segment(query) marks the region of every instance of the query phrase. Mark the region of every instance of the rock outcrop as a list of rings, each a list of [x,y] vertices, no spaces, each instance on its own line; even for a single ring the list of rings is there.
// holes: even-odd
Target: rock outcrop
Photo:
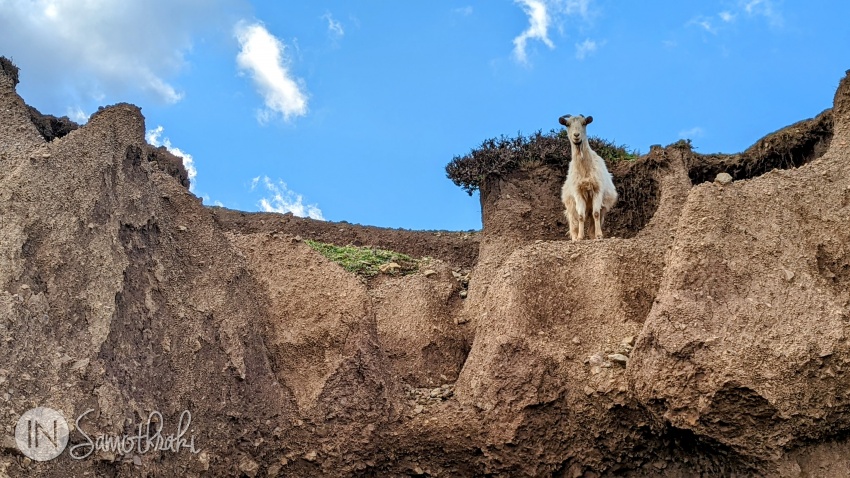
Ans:
[[[474,233],[396,231],[205,207],[188,189],[188,178],[179,158],[144,143],[145,122],[139,108],[125,103],[104,108],[79,128],[35,114],[16,93],[17,67],[0,60],[0,417],[5,434],[0,449],[0,476],[667,476],[846,476],[850,470],[850,330],[850,76],[840,83],[832,110],[768,136],[740,155],[701,157],[684,144],[653,148],[648,155],[614,168],[622,203],[611,214],[607,240],[569,242],[557,193],[564,173],[541,163],[482,183],[483,231]],[[133,435],[155,410],[162,414],[163,434],[175,433],[181,414],[189,409],[194,449],[102,451],[78,460],[67,451],[51,461],[35,462],[23,455],[14,442],[15,425],[24,412],[39,405],[58,409],[71,422],[83,414],[80,429],[72,427],[69,446],[85,451],[85,437]],[[306,238],[386,247],[433,258],[416,274],[361,279],[321,256],[301,241]],[[726,185],[710,181],[725,167],[734,180]]]
[[[843,128],[850,119],[839,107],[850,95],[850,82],[845,77],[836,96],[836,132],[832,147],[821,157],[793,170],[776,170],[760,177],[723,186],[706,183],[692,189],[683,209],[658,296],[635,348],[629,374],[635,397],[659,420],[722,444],[745,459],[775,461],[789,449],[833,437],[849,423],[846,368],[850,360],[848,329],[850,318],[850,231],[844,225],[850,216],[850,165]]]

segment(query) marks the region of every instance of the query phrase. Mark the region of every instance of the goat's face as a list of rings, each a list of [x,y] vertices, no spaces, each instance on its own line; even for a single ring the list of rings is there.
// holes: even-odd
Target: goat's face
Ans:
[[[581,115],[576,116],[566,115],[559,118],[559,123],[567,127],[568,135],[569,138],[574,144],[579,145],[587,139],[586,129],[586,125],[591,123],[594,120],[592,116],[585,117]]]

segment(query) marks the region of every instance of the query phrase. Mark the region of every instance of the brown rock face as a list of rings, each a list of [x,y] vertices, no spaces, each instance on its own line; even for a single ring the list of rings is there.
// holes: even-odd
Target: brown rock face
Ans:
[[[560,477],[627,476],[847,476],[850,469],[850,342],[850,78],[841,81],[833,109],[772,134],[739,155],[697,155],[685,144],[653,148],[647,156],[611,166],[621,197],[605,228],[606,240],[569,242],[559,195],[565,172],[543,165],[488,179],[481,187],[483,231],[462,233],[393,230],[204,207],[188,190],[188,179],[180,159],[144,143],[145,120],[136,106],[121,104],[102,109],[78,129],[33,113],[16,93],[17,67],[0,58],[0,418],[5,435],[0,448],[0,476],[556,476]],[[341,244],[373,245],[431,258],[417,273],[362,279],[317,254],[302,238]],[[29,460],[14,443],[15,426],[24,412],[39,405],[58,409],[71,422],[85,414],[63,454],[45,463]],[[133,436],[154,410],[162,414],[163,435],[174,434],[185,410],[189,410],[194,450],[98,450],[79,460],[69,450],[86,451],[86,436]],[[734,179],[723,186],[710,181],[724,171]]]
[[[832,147],[822,157],[792,171],[776,171],[761,177],[724,186],[704,184],[692,190],[684,207],[656,303],[648,317],[633,354],[630,375],[636,398],[660,420],[712,439],[747,458],[774,460],[789,448],[828,438],[848,426],[848,384],[844,371],[850,361],[847,339],[850,296],[850,229],[844,226],[850,215],[850,189],[845,126],[848,116],[838,106],[847,103],[847,78],[836,95],[836,132]]]
[[[144,144],[144,121],[137,107],[119,104],[96,113],[84,127],[48,144],[36,133],[18,98],[4,93],[2,110],[8,112],[3,124],[4,173],[0,182],[0,249],[0,327],[5,340],[0,352],[5,393],[1,414],[11,426],[25,410],[41,405],[61,410],[66,417],[76,417],[91,409],[84,427],[107,435],[131,432],[124,420],[139,421],[153,410],[161,412],[168,427],[175,428],[182,410],[192,410],[196,443],[203,443],[212,471],[225,473],[236,441],[272,431],[267,421],[276,414],[292,413],[295,404],[270,372],[260,333],[268,315],[268,298],[257,293],[257,279],[242,272],[245,266],[201,204],[155,159],[164,154]],[[99,452],[85,460],[72,460],[67,454],[49,462],[26,466],[20,457],[6,454],[3,466],[8,475],[81,476],[95,469],[116,471],[125,465],[112,454]],[[189,452],[182,459],[153,463],[150,455],[134,459],[163,475],[182,475],[198,458]],[[232,418],[248,415],[259,421],[249,431]],[[235,440],[220,441],[218,434],[233,436]]]

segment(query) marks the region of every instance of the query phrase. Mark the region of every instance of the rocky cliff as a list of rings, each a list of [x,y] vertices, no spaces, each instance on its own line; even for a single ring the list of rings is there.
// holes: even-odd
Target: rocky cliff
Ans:
[[[144,142],[145,123],[139,107],[123,104],[103,108],[81,127],[34,113],[16,93],[17,69],[5,62],[0,67],[0,411],[4,435],[0,452],[0,476],[667,476],[849,476],[850,467],[850,213],[850,77],[840,83],[832,110],[768,136],[740,155],[700,156],[682,144],[655,148],[648,155],[614,170],[623,199],[610,218],[614,237],[598,241],[569,242],[556,192],[564,172],[542,164],[484,181],[481,194],[484,229],[477,233],[399,231],[207,208],[190,191],[181,160]],[[324,258],[304,243],[307,238],[387,247],[430,259],[427,272],[363,280]],[[174,433],[185,410],[190,411],[194,449],[97,451],[81,460],[71,456],[70,447],[86,444],[85,435],[131,436],[156,411],[162,414],[163,435]],[[15,443],[16,425],[24,412],[40,405],[58,410],[71,422],[69,449],[50,461],[31,461]],[[724,170],[736,179],[728,185],[705,181]]]

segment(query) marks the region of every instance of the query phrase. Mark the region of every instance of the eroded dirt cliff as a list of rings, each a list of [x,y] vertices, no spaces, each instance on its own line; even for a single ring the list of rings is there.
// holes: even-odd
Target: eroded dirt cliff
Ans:
[[[0,71],[0,411],[4,435],[0,452],[0,476],[695,476],[702,475],[843,476],[850,474],[850,382],[850,227],[850,78],[841,81],[832,110],[768,136],[740,155],[696,155],[684,144],[653,148],[648,155],[613,168],[622,200],[610,217],[611,239],[569,242],[557,193],[564,172],[543,164],[484,181],[481,187],[483,231],[462,233],[390,230],[204,207],[187,189],[188,179],[179,159],[144,142],[144,119],[138,107],[122,104],[104,108],[78,129],[33,113],[16,93],[17,69],[2,63]],[[15,425],[24,411],[46,405],[73,419],[91,408],[83,425],[90,434],[129,434],[155,410],[161,412],[166,429],[174,429],[183,410],[190,410],[196,451],[99,452],[79,461],[66,452],[51,461],[35,462],[23,456],[14,442]],[[342,244],[376,245],[431,259],[418,273],[362,279],[324,258],[304,243],[307,238]],[[719,172],[729,172],[736,180],[726,185],[709,182]],[[71,446],[85,442],[78,430],[71,430]]]

